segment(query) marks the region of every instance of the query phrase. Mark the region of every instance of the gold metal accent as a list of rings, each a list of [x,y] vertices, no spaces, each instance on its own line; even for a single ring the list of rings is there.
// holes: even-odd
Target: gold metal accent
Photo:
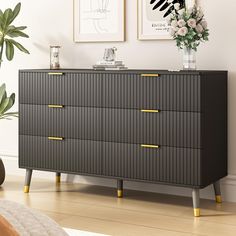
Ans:
[[[50,136],[52,137],[48,137],[48,140],[54,140],[61,141],[65,139],[62,137],[56,137]]]
[[[215,197],[216,203],[222,203],[222,199],[221,195],[216,195]]]
[[[117,196],[118,198],[122,198],[123,196],[123,190],[117,190]]]
[[[150,113],[158,113],[160,111],[158,110],[148,110],[142,109],[141,112]]]
[[[56,176],[56,182],[58,185],[61,181],[61,176]]]
[[[29,186],[24,186],[24,193],[29,193]]]
[[[64,108],[64,105],[58,105],[50,104],[49,103],[48,108]]]
[[[159,77],[161,75],[157,74],[141,74],[141,77]]]
[[[156,149],[160,147],[157,145],[151,145],[145,144],[141,144],[141,147],[146,148],[156,148]]]
[[[63,73],[61,72],[49,72],[48,75],[63,75]]]
[[[200,208],[194,208],[194,216],[196,217],[200,217]]]

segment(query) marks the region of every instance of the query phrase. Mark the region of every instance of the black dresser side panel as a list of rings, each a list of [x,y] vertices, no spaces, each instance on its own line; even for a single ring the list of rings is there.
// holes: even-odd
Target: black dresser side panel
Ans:
[[[202,177],[202,186],[204,187],[226,176],[227,176],[227,162],[228,158],[227,151],[227,96],[227,72],[209,72],[202,74],[201,85],[201,104],[203,111],[201,122],[202,145],[204,146],[202,153],[201,163]]]

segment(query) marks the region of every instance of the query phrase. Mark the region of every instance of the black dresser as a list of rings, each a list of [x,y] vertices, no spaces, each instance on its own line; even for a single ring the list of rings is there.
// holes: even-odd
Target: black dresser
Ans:
[[[178,72],[141,70],[114,71],[72,70],[20,70],[19,75],[19,107],[20,111],[19,128],[19,166],[26,169],[25,192],[29,192],[32,170],[39,170],[56,172],[57,182],[60,182],[60,173],[68,173],[113,178],[117,179],[117,193],[119,198],[123,196],[123,180],[142,181],[180,186],[192,188],[194,211],[195,216],[200,216],[199,201],[199,190],[213,183],[217,202],[221,202],[220,185],[219,180],[227,175],[227,71],[198,71],[190,72],[182,71]]]

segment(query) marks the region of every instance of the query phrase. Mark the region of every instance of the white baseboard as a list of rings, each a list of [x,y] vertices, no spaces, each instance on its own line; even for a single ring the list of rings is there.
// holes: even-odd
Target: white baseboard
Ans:
[[[187,188],[178,187],[165,185],[145,183],[139,182],[125,181],[124,186],[125,189],[140,190],[150,192],[184,196],[191,196],[191,189]],[[89,177],[70,175],[62,175],[62,180],[66,181],[91,185],[97,185],[111,187],[116,187],[116,181],[112,179],[101,178],[93,177]],[[224,201],[231,202],[236,202],[236,175],[229,175],[221,181],[221,185],[222,195]],[[25,169],[18,169],[18,159],[16,155],[13,156],[0,154],[3,160],[6,169],[6,173],[10,175],[25,176]],[[34,171],[33,176],[37,178],[46,179],[53,179],[55,176],[55,174],[50,172]],[[212,185],[206,188],[201,190],[201,198],[210,199],[214,199],[214,194]]]

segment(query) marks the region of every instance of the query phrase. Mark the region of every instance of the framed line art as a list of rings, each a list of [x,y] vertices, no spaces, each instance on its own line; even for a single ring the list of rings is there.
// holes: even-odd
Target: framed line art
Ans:
[[[74,0],[74,41],[77,42],[121,42],[125,40],[125,0]]]
[[[163,11],[155,10],[153,10],[153,5],[149,2],[152,2],[149,0],[137,0],[138,10],[138,39],[141,40],[156,40],[171,39],[170,32],[170,27],[168,24],[167,19],[164,18],[164,14]]]

